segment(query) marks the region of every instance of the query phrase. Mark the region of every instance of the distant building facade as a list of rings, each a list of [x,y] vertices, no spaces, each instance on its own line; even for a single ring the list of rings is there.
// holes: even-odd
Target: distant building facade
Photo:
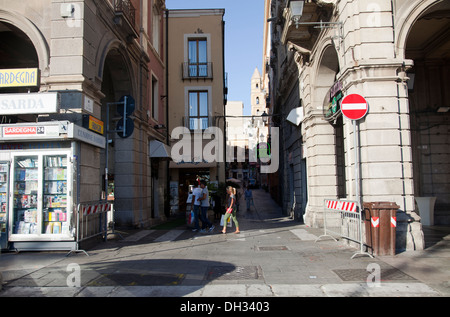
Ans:
[[[224,9],[200,9],[198,10],[169,10],[168,31],[168,53],[170,62],[168,66],[169,129],[171,134],[172,159],[170,166],[171,195],[178,195],[175,200],[179,203],[172,207],[184,211],[190,186],[198,184],[199,180],[205,180],[210,183],[217,184],[225,182],[225,144],[224,133],[226,94],[226,75],[224,69]],[[177,131],[186,131],[185,136],[190,139],[189,145],[182,150],[179,142],[183,140],[183,133],[173,133]],[[217,142],[220,152],[210,151],[204,147],[211,142]],[[218,154],[213,160],[206,159],[204,155],[205,151]],[[217,127],[222,133],[215,134],[211,133],[210,129]],[[187,154],[185,158],[180,157]]]

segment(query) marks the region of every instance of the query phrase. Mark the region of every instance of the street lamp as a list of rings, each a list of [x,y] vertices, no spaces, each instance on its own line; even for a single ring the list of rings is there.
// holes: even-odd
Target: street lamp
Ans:
[[[339,28],[339,34],[337,38],[343,39],[342,22],[299,22],[303,14],[304,4],[305,6],[305,0],[288,0],[286,8],[290,8],[291,19],[295,24],[297,30],[299,26],[313,26],[316,28],[324,29],[327,28]],[[327,3],[332,3],[334,0],[321,0]]]
[[[261,114],[262,120],[264,124],[268,122],[268,114],[264,111],[262,115]]]
[[[289,0],[288,6],[289,6],[291,13],[291,18],[295,23],[297,28],[298,28],[298,24],[300,20],[303,13],[304,4],[304,0]]]

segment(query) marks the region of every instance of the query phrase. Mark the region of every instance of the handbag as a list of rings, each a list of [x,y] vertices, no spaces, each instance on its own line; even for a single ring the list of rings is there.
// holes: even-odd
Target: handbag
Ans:
[[[232,227],[231,218],[230,216],[227,220],[227,227]],[[221,218],[220,222],[220,226],[223,226],[224,225],[224,221],[225,215],[222,215]]]
[[[194,217],[194,213],[192,209],[191,211],[189,220],[189,224],[193,224],[195,216]]]

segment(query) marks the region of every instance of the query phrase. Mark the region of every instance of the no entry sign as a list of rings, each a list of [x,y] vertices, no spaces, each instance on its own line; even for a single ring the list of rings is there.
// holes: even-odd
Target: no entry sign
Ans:
[[[362,118],[367,114],[368,110],[368,106],[367,102],[363,96],[356,94],[350,94],[343,99],[341,105],[341,110],[344,116],[351,120],[358,120]]]

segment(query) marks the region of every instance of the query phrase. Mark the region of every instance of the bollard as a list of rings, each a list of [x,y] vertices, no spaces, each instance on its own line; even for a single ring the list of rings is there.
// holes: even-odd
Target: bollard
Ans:
[[[363,204],[365,216],[366,242],[367,246],[371,249],[373,254],[378,255],[395,255],[396,251],[395,245],[396,243],[396,213],[399,207],[398,205],[392,202],[370,202]]]

